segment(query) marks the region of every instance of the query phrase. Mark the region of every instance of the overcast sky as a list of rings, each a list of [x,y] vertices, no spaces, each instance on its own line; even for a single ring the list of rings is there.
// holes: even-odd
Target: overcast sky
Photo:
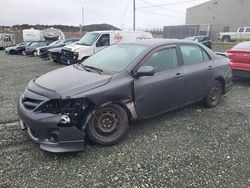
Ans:
[[[26,24],[46,24],[51,25],[55,24],[72,25],[77,26],[82,23],[82,7],[84,7],[85,17],[85,24],[106,23],[111,24],[120,28],[132,28],[132,10],[133,0],[0,0],[0,25]],[[136,28],[161,28],[167,25],[172,25],[185,24],[185,18],[186,8],[208,1],[209,0],[136,0],[136,5],[137,9],[136,14]],[[154,7],[148,7],[152,5],[158,5]]]

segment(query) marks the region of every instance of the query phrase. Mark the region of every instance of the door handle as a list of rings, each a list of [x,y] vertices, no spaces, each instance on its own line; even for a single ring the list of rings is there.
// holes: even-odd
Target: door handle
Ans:
[[[173,77],[178,79],[183,77],[181,73],[177,73],[175,77]]]
[[[211,65],[209,65],[208,70],[213,70],[215,68]]]

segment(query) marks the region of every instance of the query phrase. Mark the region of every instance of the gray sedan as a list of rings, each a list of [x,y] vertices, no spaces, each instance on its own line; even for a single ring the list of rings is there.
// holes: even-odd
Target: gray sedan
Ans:
[[[127,43],[122,43],[111,46],[86,59],[83,63],[70,66],[55,70],[30,81],[18,104],[18,111],[20,118],[20,125],[23,130],[27,129],[30,137],[39,144],[42,149],[52,152],[62,152],[83,151],[85,134],[95,143],[105,146],[115,144],[120,140],[127,130],[128,126],[133,122],[159,115],[166,112],[201,100],[206,107],[212,108],[218,105],[222,96],[232,89],[232,71],[229,65],[229,59],[219,56],[204,46],[194,42],[181,40],[144,40]]]

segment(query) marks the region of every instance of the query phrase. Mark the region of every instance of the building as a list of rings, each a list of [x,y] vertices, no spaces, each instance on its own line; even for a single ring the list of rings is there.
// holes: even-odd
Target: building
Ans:
[[[202,24],[194,25],[194,24],[192,25],[185,25],[169,26],[165,26],[163,29],[163,38],[172,39],[182,39],[188,37],[202,35],[206,36],[210,36],[210,25],[204,24],[200,25]]]
[[[220,32],[235,32],[239,27],[250,26],[250,0],[211,0],[204,3],[187,9],[186,20],[186,24],[190,25],[191,24],[211,24],[211,38],[214,42],[218,37]]]

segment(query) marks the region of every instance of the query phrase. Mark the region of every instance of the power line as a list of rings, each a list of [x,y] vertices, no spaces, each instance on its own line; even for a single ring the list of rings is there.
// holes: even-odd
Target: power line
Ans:
[[[153,4],[148,2],[144,0],[141,0],[145,3],[151,5],[151,7],[155,7],[166,11],[173,12],[179,14],[183,14],[181,15],[185,14],[185,13],[173,10],[165,8],[164,8],[160,5]]]

